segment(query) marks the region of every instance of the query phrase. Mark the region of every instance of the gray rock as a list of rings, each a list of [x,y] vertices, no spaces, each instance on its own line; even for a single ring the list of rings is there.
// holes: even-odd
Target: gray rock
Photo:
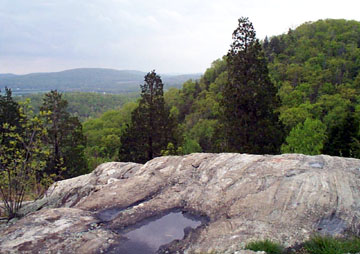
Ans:
[[[360,160],[327,156],[308,156],[297,154],[287,154],[275,156],[266,155],[228,154],[193,154],[185,156],[172,156],[155,158],[143,165],[132,163],[104,163],[90,174],[58,182],[51,186],[43,199],[25,206],[23,212],[26,216],[10,226],[0,230],[0,248],[3,253],[104,253],[123,239],[122,230],[152,216],[163,214],[173,209],[179,209],[207,217],[209,221],[186,235],[183,240],[173,242],[166,246],[168,253],[205,253],[209,252],[250,253],[242,250],[246,242],[261,239],[275,240],[289,246],[305,240],[313,233],[333,234],[341,236],[349,233],[360,234]]]

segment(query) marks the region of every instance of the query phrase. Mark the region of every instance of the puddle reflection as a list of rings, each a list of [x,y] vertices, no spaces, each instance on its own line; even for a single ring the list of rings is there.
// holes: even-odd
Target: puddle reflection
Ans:
[[[181,212],[172,212],[158,219],[152,221],[134,230],[129,232],[124,235],[129,240],[125,240],[118,245],[113,248],[109,253],[128,254],[149,254],[156,253],[160,246],[167,244],[175,240],[181,240],[184,236],[184,231],[187,228],[195,228],[201,225],[201,220],[193,218],[191,215],[185,215]]]

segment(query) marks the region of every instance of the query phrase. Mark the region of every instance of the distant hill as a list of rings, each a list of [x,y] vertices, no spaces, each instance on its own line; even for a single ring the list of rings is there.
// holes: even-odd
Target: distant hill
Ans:
[[[55,89],[65,92],[71,92],[75,91],[88,92],[122,93],[139,91],[139,86],[143,81],[146,74],[145,72],[130,70],[121,70],[97,68],[82,68],[78,69],[72,69],[59,72],[43,73],[33,73],[24,75],[4,74],[0,74],[0,89],[3,90],[6,86],[12,89],[14,94],[21,94],[42,92],[46,92]],[[199,79],[202,74],[188,74],[184,75],[161,75],[163,81],[166,87],[180,87],[187,79]]]
[[[8,73],[6,74],[0,74],[0,78],[6,78],[18,76],[14,74],[10,74]]]

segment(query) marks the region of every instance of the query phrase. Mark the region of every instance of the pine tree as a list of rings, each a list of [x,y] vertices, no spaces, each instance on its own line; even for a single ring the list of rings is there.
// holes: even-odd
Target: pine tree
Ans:
[[[282,142],[282,134],[281,127],[278,120],[278,116],[274,111],[279,105],[279,101],[276,95],[277,91],[275,87],[270,80],[268,72],[267,63],[260,42],[256,38],[256,34],[252,24],[247,18],[240,18],[238,26],[233,33],[233,42],[227,55],[228,73],[228,83],[225,87],[223,93],[223,99],[222,103],[224,110],[223,124],[228,151],[260,154],[265,153],[278,153]]]
[[[174,136],[175,125],[174,120],[170,118],[169,111],[166,107],[163,94],[163,84],[161,78],[153,71],[145,75],[145,81],[143,85],[141,85],[141,98],[138,107],[132,112],[131,121],[121,139],[121,146],[119,150],[119,159],[122,161],[131,161],[143,163],[153,158],[161,155],[161,151],[166,149],[169,143],[177,144],[176,143]]]
[[[51,153],[47,161],[46,173],[59,175],[65,178],[68,178],[86,173],[87,169],[84,153],[86,142],[85,138],[82,133],[82,126],[77,118],[78,117],[72,117],[67,111],[67,101],[62,98],[62,94],[55,90],[45,94],[42,107],[40,109],[43,113],[46,130],[47,128],[48,135],[44,143],[51,149]]]

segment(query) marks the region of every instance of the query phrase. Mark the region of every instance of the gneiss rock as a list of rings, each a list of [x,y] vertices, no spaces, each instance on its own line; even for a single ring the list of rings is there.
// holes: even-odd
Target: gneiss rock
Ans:
[[[262,239],[271,239],[289,246],[305,240],[313,233],[321,233],[335,235],[360,234],[360,160],[326,156],[306,156],[298,154],[288,154],[276,156],[270,156],[239,154],[194,154],[185,156],[158,157],[143,165],[132,163],[108,163],[100,165],[93,173],[75,178],[55,183],[48,191],[46,197],[25,207],[24,213],[31,212],[14,224],[0,231],[0,253],[106,253],[125,242],[124,234],[148,217],[164,215],[175,209],[185,211],[206,218],[201,226],[187,232],[183,240],[174,241],[160,249],[164,253],[197,253],[215,250],[230,253],[239,253],[247,241]]]

